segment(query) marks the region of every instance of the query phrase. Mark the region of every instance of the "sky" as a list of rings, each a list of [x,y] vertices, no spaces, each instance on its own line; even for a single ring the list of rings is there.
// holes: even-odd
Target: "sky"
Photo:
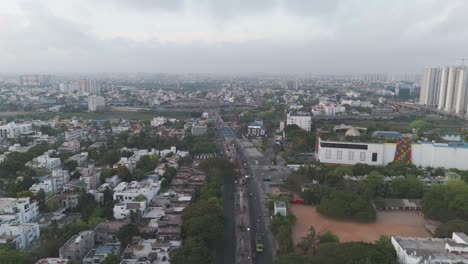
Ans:
[[[461,65],[461,58],[468,58],[468,0],[462,0],[0,0],[0,72],[59,73],[83,72],[87,73],[106,72],[204,73],[236,74],[261,73],[284,74],[350,74],[362,72],[419,73],[425,65]]]

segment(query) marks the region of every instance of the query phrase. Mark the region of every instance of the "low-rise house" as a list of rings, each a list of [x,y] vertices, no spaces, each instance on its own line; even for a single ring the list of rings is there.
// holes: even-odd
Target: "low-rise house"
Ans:
[[[145,201],[149,203],[152,201],[159,192],[160,188],[160,182],[158,178],[149,178],[141,182],[133,181],[129,183],[125,182],[122,182],[114,188],[113,200],[121,202],[130,201],[134,201],[136,197],[142,195],[145,197]]]
[[[21,198],[0,198],[0,221],[3,222],[14,220],[18,223],[26,223],[30,222],[39,215],[38,204],[36,201],[31,201],[30,197],[25,197]]]
[[[30,247],[33,241],[37,240],[40,235],[40,229],[38,223],[24,223],[20,224],[14,221],[11,221],[0,224],[0,244],[9,244],[13,248],[19,250],[23,250]]]
[[[146,240],[142,240],[136,241],[132,243],[126,248],[122,254],[122,259],[121,264],[137,264],[141,263],[164,264],[169,264],[169,253],[173,250],[179,248],[181,245],[181,241],[158,242],[156,239],[148,239]]]
[[[130,216],[131,212],[136,212],[140,214],[144,214],[143,213],[146,209],[146,201],[124,201],[126,202],[121,202],[114,205],[113,210],[113,215],[115,219],[123,219]]]
[[[44,258],[39,260],[34,264],[67,264],[68,262],[68,260],[67,259],[57,258]]]
[[[60,168],[61,164],[60,158],[54,158],[49,156],[56,151],[52,150],[49,150],[42,155],[35,158],[31,161],[26,163],[25,165],[32,168],[33,169],[45,169],[49,172]]]
[[[72,236],[59,250],[59,254],[60,258],[78,261],[81,262],[83,258],[95,245],[94,235],[94,231],[90,230],[86,230],[81,232],[77,235]]]
[[[70,140],[72,141],[67,141],[62,144],[58,149],[59,152],[64,153],[78,153],[80,150],[80,142],[77,140]]]
[[[274,215],[281,214],[279,215],[286,216],[287,214],[287,208],[285,202],[281,201],[275,201],[274,204]]]
[[[127,224],[129,223],[125,221],[107,221],[105,222],[100,222],[94,227],[95,237],[95,241],[98,243],[106,243],[116,241],[118,240],[117,235],[120,229]]]
[[[400,264],[416,264],[451,263],[468,263],[468,238],[467,234],[454,232],[451,238],[446,238],[442,239],[436,238],[418,238],[394,236],[390,239],[394,247],[397,255],[397,259]]]
[[[76,154],[68,159],[70,161],[76,161],[78,167],[82,167],[86,165],[88,158],[88,152],[81,152],[83,153]]]
[[[93,264],[100,263],[108,256],[113,254],[114,255],[118,255],[120,252],[120,243],[110,243],[103,245],[96,248],[97,249],[92,249],[86,254],[81,263],[84,264]]]

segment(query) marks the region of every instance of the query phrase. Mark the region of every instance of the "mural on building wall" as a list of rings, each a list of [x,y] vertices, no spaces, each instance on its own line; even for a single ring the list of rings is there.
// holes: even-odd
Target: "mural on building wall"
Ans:
[[[400,138],[396,140],[396,148],[394,160],[397,161],[402,161],[406,163],[411,163],[411,140],[408,138]]]

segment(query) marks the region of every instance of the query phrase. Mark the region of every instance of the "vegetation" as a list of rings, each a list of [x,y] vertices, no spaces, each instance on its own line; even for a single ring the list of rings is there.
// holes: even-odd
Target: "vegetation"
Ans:
[[[328,216],[341,219],[347,219],[361,221],[371,221],[376,219],[376,211],[368,201],[362,197],[354,193],[346,191],[332,191],[328,196],[323,198],[317,208],[317,211],[322,214]]]
[[[213,141],[212,136],[213,138],[213,132],[209,131],[207,135],[201,136],[191,136],[191,135],[184,137],[184,142],[188,148],[189,152],[194,155],[199,154],[208,153],[212,153],[216,152],[216,146]]]
[[[199,200],[184,209],[182,213],[183,225],[184,234],[186,238],[183,246],[171,252],[171,263],[180,264],[192,263],[195,264],[216,263],[216,252],[217,244],[223,237],[225,222],[224,214],[222,206],[220,187],[224,178],[235,176],[234,165],[224,158],[211,158],[200,163],[199,168],[207,173],[208,177],[208,183],[201,188]]]
[[[468,220],[468,186],[464,181],[458,180],[454,180],[445,185],[439,185],[433,186],[424,194],[422,202],[422,210],[426,217],[437,220],[446,221],[458,218],[465,220]]]
[[[462,232],[466,234],[468,234],[468,221],[466,221],[459,219],[455,219],[446,222],[439,226],[437,228],[434,234],[435,237],[442,238],[451,238],[453,232]]]
[[[25,253],[20,251],[14,250],[9,247],[9,245],[4,244],[0,244],[0,263],[9,264],[28,264],[32,262],[31,257],[28,253]]]
[[[287,216],[283,216],[278,214],[278,215],[274,216],[271,222],[271,230],[277,241],[279,245],[279,254],[283,254],[291,252],[294,250],[294,246],[291,235],[292,229],[295,223],[296,219],[293,214],[288,214]]]

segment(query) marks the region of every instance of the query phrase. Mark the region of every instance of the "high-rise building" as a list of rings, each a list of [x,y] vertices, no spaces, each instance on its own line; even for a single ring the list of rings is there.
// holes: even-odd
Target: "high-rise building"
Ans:
[[[105,100],[103,97],[94,95],[92,95],[88,97],[88,111],[93,112],[104,109],[105,107]]]
[[[430,67],[424,69],[421,82],[420,103],[430,107],[436,107],[440,110],[460,114],[464,114],[468,113],[468,71],[466,67],[462,66],[448,66],[444,67]]]
[[[79,90],[81,94],[86,94],[84,93],[93,94],[100,94],[101,90],[101,85],[99,81],[98,80],[82,79],[84,80],[80,80],[76,83],[78,83]]]

